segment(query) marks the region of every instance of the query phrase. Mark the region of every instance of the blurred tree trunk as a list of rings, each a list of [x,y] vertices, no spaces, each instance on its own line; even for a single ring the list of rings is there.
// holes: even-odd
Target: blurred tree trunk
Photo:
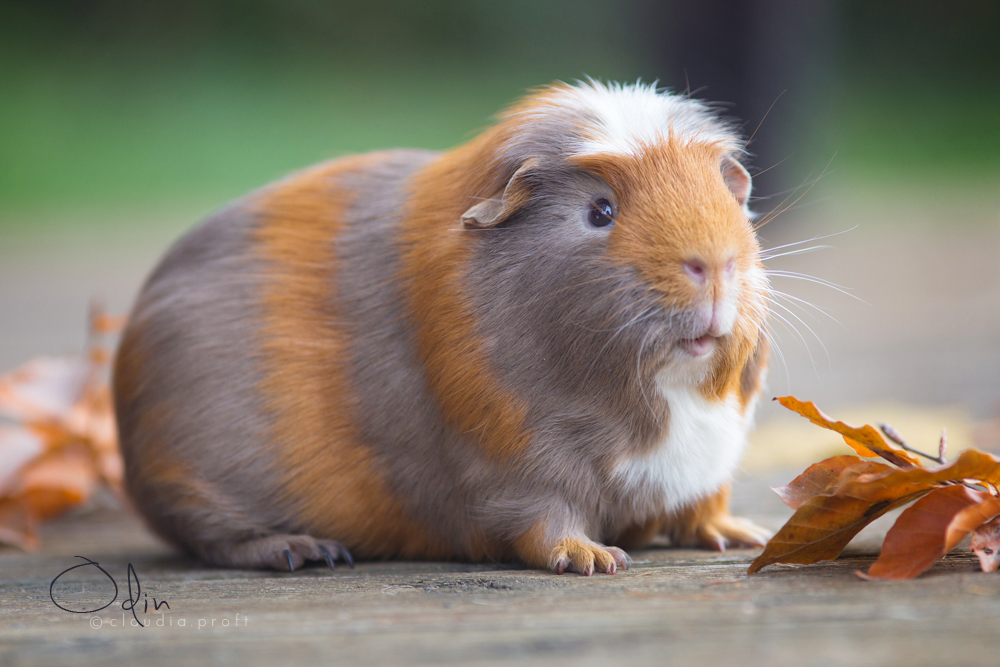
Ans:
[[[728,113],[742,121],[746,135],[755,134],[750,145],[752,174],[768,170],[755,178],[755,196],[769,196],[797,186],[811,173],[815,177],[834,153],[826,144],[830,134],[828,110],[830,102],[837,15],[834,0],[699,0],[691,2],[671,0],[641,4],[640,15],[647,42],[654,58],[661,83],[676,91],[690,90],[694,97],[727,104]],[[775,196],[772,200],[756,203],[755,210],[767,211],[784,197]]]

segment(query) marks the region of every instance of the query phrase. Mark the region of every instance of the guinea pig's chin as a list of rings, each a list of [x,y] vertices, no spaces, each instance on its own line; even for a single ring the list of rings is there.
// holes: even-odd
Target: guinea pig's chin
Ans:
[[[683,339],[678,342],[678,349],[696,359],[706,358],[712,355],[717,345],[717,339],[709,334],[705,334],[697,338],[691,339]]]
[[[697,339],[680,339],[673,347],[667,355],[662,366],[657,374],[658,380],[661,385],[674,385],[681,384],[688,385],[699,384],[706,379],[713,369],[716,352],[720,345],[719,340],[707,334]]]

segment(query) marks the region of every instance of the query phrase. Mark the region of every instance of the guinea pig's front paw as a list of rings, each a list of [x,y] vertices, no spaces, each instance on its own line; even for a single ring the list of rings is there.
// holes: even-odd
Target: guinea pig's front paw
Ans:
[[[680,546],[692,546],[723,551],[728,547],[763,547],[772,536],[771,532],[748,520],[725,513],[708,517],[701,523],[693,527],[695,529],[684,539],[680,540]]]
[[[616,547],[610,547],[588,540],[568,537],[560,540],[552,552],[550,559],[550,568],[559,575],[568,570],[573,571],[589,576],[595,571],[614,575],[618,568],[628,569],[630,558],[624,551]]]

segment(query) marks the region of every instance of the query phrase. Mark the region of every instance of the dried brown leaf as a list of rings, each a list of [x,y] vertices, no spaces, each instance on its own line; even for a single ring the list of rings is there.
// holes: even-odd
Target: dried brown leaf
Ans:
[[[4,498],[0,500],[0,543],[16,546],[27,551],[35,551],[38,547],[38,543],[36,523],[22,499]]]
[[[29,462],[42,454],[47,448],[42,436],[30,429],[19,426],[0,426],[0,495],[4,494],[11,486],[18,472]]]
[[[777,563],[811,564],[824,560],[834,560],[860,530],[880,516],[921,496],[931,489],[896,496],[891,493],[882,494],[889,497],[877,499],[855,496],[843,490],[857,486],[855,481],[841,487],[836,494],[823,494],[814,496],[806,501],[767,544],[764,551],[750,566],[748,574],[754,574],[764,567]]]
[[[92,315],[90,322],[91,326],[91,330],[93,334],[112,334],[121,332],[125,325],[127,319],[123,316],[114,316],[98,311]]]
[[[790,508],[797,509],[812,497],[826,492],[833,487],[850,481],[861,475],[889,471],[890,467],[880,463],[867,461],[852,455],[840,455],[814,464],[786,486],[772,488]]]
[[[792,396],[775,398],[780,404],[808,419],[814,424],[839,433],[844,439],[860,456],[867,457],[878,456],[902,468],[923,467],[920,460],[904,450],[887,442],[878,430],[868,424],[858,428],[839,421],[835,421],[821,411],[811,402],[800,401]]]
[[[876,483],[880,486],[902,486],[915,488],[931,484],[938,484],[968,480],[977,480],[990,483],[995,486],[1000,484],[1000,459],[988,453],[973,449],[969,449],[961,453],[957,459],[950,463],[927,469],[892,470],[891,472],[860,476],[856,483]]]
[[[966,450],[954,462],[932,469],[912,468],[859,475],[854,479],[838,485],[829,492],[812,497],[804,503],[766,546],[764,553],[753,562],[747,573],[752,574],[768,565],[776,563],[793,563],[806,564],[836,558],[849,541],[866,525],[886,512],[919,498],[941,485],[970,479],[986,481],[996,484],[1000,479],[1000,460],[988,454],[974,450]]]
[[[92,308],[88,355],[76,358],[41,358],[33,360],[0,378],[0,413],[22,423],[0,429],[0,541],[28,549],[37,543],[34,533],[34,522],[54,517],[88,500],[99,480],[117,492],[121,491],[123,466],[118,447],[111,395],[107,380],[107,368],[111,355],[100,343],[101,335],[120,330],[123,319],[109,317],[97,308]]]
[[[17,420],[27,422],[42,421],[47,422],[63,420],[83,395],[93,368],[84,358],[50,358],[44,357],[35,359],[0,377],[0,413]]]
[[[23,499],[31,516],[42,520],[53,518],[86,501],[90,496],[96,483],[98,474],[92,455],[83,444],[47,454],[27,465],[20,475],[19,488],[12,495]]]
[[[962,485],[955,485],[933,490],[902,513],[886,536],[880,556],[870,569],[865,579],[900,580],[911,579],[921,574],[952,549],[968,534],[1000,513],[1000,500],[987,493],[970,489]]]

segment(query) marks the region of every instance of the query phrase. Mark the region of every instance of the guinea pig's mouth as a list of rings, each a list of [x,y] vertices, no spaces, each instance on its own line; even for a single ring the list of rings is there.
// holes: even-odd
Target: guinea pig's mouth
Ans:
[[[705,334],[697,338],[691,339],[682,339],[679,344],[682,349],[693,357],[699,358],[709,355],[714,350],[717,338],[709,334]]]

